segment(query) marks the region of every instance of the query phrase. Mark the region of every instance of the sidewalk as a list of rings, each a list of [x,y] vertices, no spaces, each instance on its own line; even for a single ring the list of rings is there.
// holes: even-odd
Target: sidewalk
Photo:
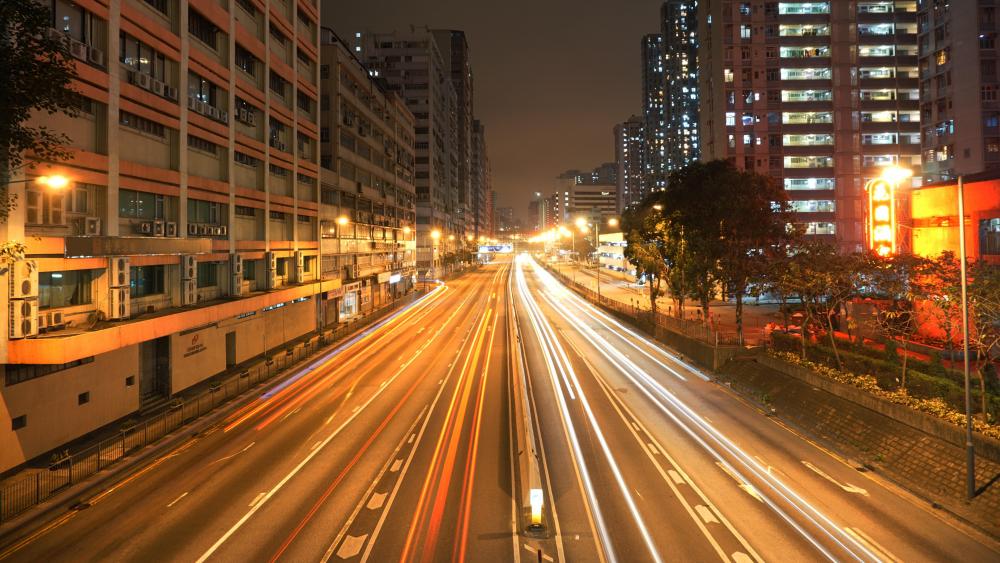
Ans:
[[[601,294],[606,297],[632,306],[640,310],[650,310],[650,302],[647,287],[627,281],[623,273],[605,269],[600,270]],[[754,300],[744,301],[743,309],[744,341],[750,345],[764,341],[764,326],[770,322],[782,323],[782,317],[777,304],[755,304]],[[710,304],[710,323],[713,330],[726,334],[736,334],[735,302],[714,300]],[[596,268],[565,263],[548,265],[592,291],[597,291],[597,275]],[[701,306],[686,299],[683,319],[698,321],[702,320]],[[661,296],[657,299],[658,311],[676,317],[676,303],[667,296]]]

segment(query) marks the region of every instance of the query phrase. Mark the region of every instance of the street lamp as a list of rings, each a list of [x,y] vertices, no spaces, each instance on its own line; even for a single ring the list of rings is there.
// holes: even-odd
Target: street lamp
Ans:
[[[6,182],[5,185],[34,182],[42,186],[57,190],[63,189],[69,185],[70,181],[66,176],[55,174],[56,175],[42,176],[10,181]]]

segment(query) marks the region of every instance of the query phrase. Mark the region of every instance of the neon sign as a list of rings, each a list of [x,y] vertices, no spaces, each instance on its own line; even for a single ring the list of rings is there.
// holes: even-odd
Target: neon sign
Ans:
[[[868,196],[867,231],[869,248],[881,257],[889,257],[897,252],[896,230],[895,199],[894,186],[888,181],[881,179],[874,179],[866,183],[866,189]]]

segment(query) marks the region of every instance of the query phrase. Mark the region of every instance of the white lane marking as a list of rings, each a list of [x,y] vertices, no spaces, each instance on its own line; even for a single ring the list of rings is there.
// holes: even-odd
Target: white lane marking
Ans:
[[[167,505],[167,507],[171,507],[182,499],[189,494],[187,493],[189,492],[185,492],[179,496]]]
[[[648,448],[652,455],[657,455],[657,452],[658,453],[654,444],[650,442],[646,444],[647,448]]]
[[[361,536],[346,536],[340,548],[337,552],[338,557],[345,559],[349,559],[354,557],[359,553],[365,542],[369,534],[365,534]]]
[[[224,461],[232,458],[250,449],[256,442],[252,442],[241,450],[230,455],[219,459],[214,461],[209,464],[210,465]]]
[[[784,476],[784,473],[774,467],[765,462],[760,456],[756,455],[754,457],[762,466],[766,467],[766,471],[768,475],[776,474]]]
[[[707,506],[703,505],[696,505],[695,509],[699,515],[706,524],[711,523],[719,523],[713,512]]]
[[[858,528],[845,527],[844,530],[857,540],[865,544],[879,555],[882,559],[896,563],[900,562],[901,560],[880,544],[860,529]]]
[[[725,464],[720,461],[715,461],[716,465],[724,472],[732,478],[738,484],[739,488],[743,490],[760,502],[763,502],[763,499],[758,492],[756,488],[739,477]]]
[[[752,563],[753,559],[745,553],[741,552],[734,552],[731,556],[734,563]]]
[[[860,494],[867,497],[871,495],[864,489],[848,483],[847,484],[841,483],[825,472],[808,461],[802,460],[803,465],[827,480],[849,493]]]
[[[376,510],[382,507],[386,499],[387,493],[377,493],[372,495],[369,501],[365,507],[371,510]]]
[[[685,484],[685,482],[681,476],[673,469],[669,469],[667,472],[671,479],[674,483],[679,485],[681,484]]]
[[[415,438],[417,434],[413,433],[408,437],[407,444],[411,444]]]
[[[356,406],[352,409],[352,413],[355,413],[359,411],[360,406]]]
[[[423,326],[414,334],[419,334],[423,332],[426,328],[427,327]]]
[[[248,507],[252,507],[256,505],[267,493],[265,492],[261,492],[249,503]]]
[[[333,420],[335,415],[331,415],[325,420],[324,425],[327,425]]]
[[[315,449],[323,442],[320,440],[318,441],[317,441],[310,447],[310,451]]]
[[[390,472],[397,472],[402,464],[403,463],[402,459],[396,459],[393,463],[390,469]]]

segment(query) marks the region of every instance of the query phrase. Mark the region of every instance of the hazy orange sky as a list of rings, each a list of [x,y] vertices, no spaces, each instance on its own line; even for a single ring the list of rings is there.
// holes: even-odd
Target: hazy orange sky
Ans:
[[[389,31],[413,25],[465,30],[470,46],[474,77],[476,116],[485,124],[494,182],[500,206],[514,206],[515,216],[525,218],[531,192],[552,190],[557,174],[570,168],[591,168],[614,159],[612,126],[641,111],[641,36],[659,31],[659,0],[435,0],[322,0],[322,22],[346,39],[357,31]]]

